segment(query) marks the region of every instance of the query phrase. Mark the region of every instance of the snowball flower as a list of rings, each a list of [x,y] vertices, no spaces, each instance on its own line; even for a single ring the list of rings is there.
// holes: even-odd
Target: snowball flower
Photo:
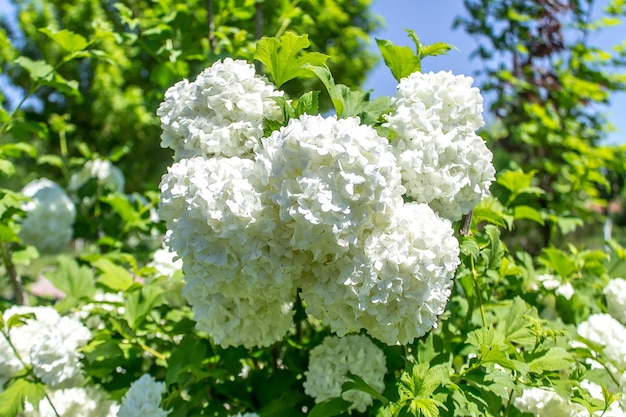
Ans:
[[[472,78],[463,76],[456,76],[448,72],[440,72],[436,74],[432,73],[413,73],[401,81],[391,103],[392,110],[386,117],[385,125],[398,134],[390,143],[401,167],[403,184],[406,188],[407,195],[418,202],[428,203],[440,216],[456,221],[475,207],[481,199],[489,195],[489,188],[496,176],[492,161],[493,155],[475,131],[484,124],[482,117],[482,97],[478,89],[471,87]]]
[[[149,374],[144,374],[138,380],[134,381],[122,399],[121,405],[118,412],[117,417],[164,417],[168,415],[170,411],[165,411],[160,408],[161,398],[162,394],[166,392],[166,385],[162,382],[158,382]]]
[[[362,391],[350,390],[343,393],[341,388],[344,383],[349,381],[347,374],[353,374],[360,377],[375,390],[381,393],[384,389],[384,376],[387,371],[384,352],[379,348],[367,337],[363,335],[349,335],[344,337],[330,336],[326,337],[322,343],[310,351],[309,364],[308,369],[305,373],[305,380],[303,384],[306,394],[314,398],[317,404],[329,399],[341,397],[345,400],[351,402],[349,409],[364,412],[374,401],[370,395]]]
[[[583,337],[597,344],[604,346],[604,352],[608,357],[616,362],[619,367],[626,368],[626,328],[618,321],[608,314],[595,314],[588,317],[587,321],[580,323],[577,328],[578,334]]]
[[[104,392],[98,390],[92,387],[84,388],[71,388],[60,390],[55,390],[47,393],[54,407],[54,411],[47,399],[43,399],[39,402],[37,411],[30,403],[26,402],[23,413],[19,417],[57,417],[57,415],[65,417],[116,417],[119,406],[115,403],[106,399]]]
[[[27,320],[25,325],[11,328],[8,332],[10,340],[23,361],[32,365],[34,374],[50,387],[55,388],[67,387],[81,381],[82,377],[80,363],[81,354],[77,351],[91,339],[91,332],[75,318],[67,316],[62,317],[51,307],[37,307],[15,306],[6,310],[2,316],[5,322],[15,314],[26,314],[33,313],[36,318]],[[10,377],[24,367],[3,337],[0,341],[0,377]]]
[[[291,325],[291,303],[295,295],[295,280],[300,276],[307,257],[293,251],[288,244],[289,237],[281,227],[275,211],[258,188],[259,175],[252,160],[237,158],[194,158],[180,160],[168,169],[161,182],[160,215],[167,223],[166,244],[182,258],[186,283],[182,293],[192,307],[198,328],[209,333],[221,345],[267,346],[283,337]]]
[[[260,416],[256,413],[246,412],[248,413],[236,413],[238,414],[231,416],[234,417],[258,417]]]
[[[200,73],[194,81],[183,80],[173,86],[166,91],[164,100],[157,111],[163,131],[161,137],[161,146],[175,150],[174,160],[178,160],[195,156],[209,157],[214,156],[250,156],[263,135],[263,118],[279,118],[281,115],[279,105],[271,98],[283,96],[282,91],[277,90],[265,78],[255,74],[254,66],[244,61],[227,58],[222,61],[218,61]]]
[[[615,278],[608,283],[604,291],[606,300],[608,313],[621,323],[626,325],[626,280],[622,278]]]
[[[449,297],[455,271],[460,263],[458,242],[454,236],[450,221],[439,217],[425,204],[410,203],[397,208],[388,227],[375,230],[366,239],[362,248],[328,264],[313,264],[313,278],[303,282],[301,295],[307,306],[307,312],[319,318],[339,335],[364,329],[372,336],[390,345],[410,343],[433,328],[439,315],[443,313]]]
[[[538,417],[588,417],[589,413],[586,408],[579,404],[562,397],[551,388],[535,388],[523,389],[522,396],[515,398],[513,405],[520,411],[531,414]],[[602,388],[598,385],[587,380],[583,380],[580,384],[579,388],[588,392],[592,398],[603,401]],[[609,405],[608,409],[605,414],[601,411],[597,411],[593,416],[618,417],[622,417],[626,414],[620,407],[619,402],[615,401]]]
[[[372,127],[361,125],[358,118],[339,119],[331,117],[303,115],[298,119],[291,119],[286,127],[274,132],[269,138],[263,139],[263,148],[258,160],[267,173],[264,182],[271,199],[277,205],[283,225],[291,231],[292,237],[290,244],[294,249],[312,251],[315,260],[349,251],[349,246],[359,243],[366,231],[386,224],[390,214],[401,201],[400,197],[403,192],[400,173],[386,139],[380,137]]]
[[[23,207],[26,213],[19,235],[23,242],[34,246],[41,252],[58,252],[71,240],[73,233],[73,225],[76,215],[76,211],[74,205],[63,189],[57,184],[47,179],[43,178],[31,182],[22,189],[22,194],[32,199],[25,203]]]
[[[392,108],[395,110],[387,120],[399,134],[406,134],[415,130],[419,130],[428,133],[439,131],[445,134],[459,128],[465,128],[474,131],[485,125],[482,115],[483,109],[483,98],[478,87],[472,87],[473,78],[463,75],[455,75],[450,72],[441,71],[437,73],[430,72],[426,73],[414,72],[400,81],[392,101]],[[395,123],[400,118],[408,118],[409,124],[402,126]]]
[[[538,417],[587,417],[590,415],[583,406],[579,404],[571,402],[562,397],[553,390],[545,388],[531,388],[523,390],[521,397],[517,397],[514,401],[514,406],[520,411],[531,414]]]
[[[80,170],[72,174],[68,187],[70,191],[76,192],[86,183],[91,179],[95,179],[99,186],[106,188],[112,191],[124,192],[125,180],[122,171],[108,160],[94,159],[86,162]],[[92,204],[94,203],[90,200]]]

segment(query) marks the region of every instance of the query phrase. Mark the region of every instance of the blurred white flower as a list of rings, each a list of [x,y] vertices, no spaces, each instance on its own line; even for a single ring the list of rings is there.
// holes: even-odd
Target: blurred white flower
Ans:
[[[529,388],[522,391],[522,396],[515,398],[513,405],[519,410],[525,413],[529,413],[538,417],[587,417],[590,415],[583,406],[579,404],[571,402],[562,397],[552,390],[547,388]]]
[[[80,170],[72,174],[69,181],[68,190],[75,192],[82,186],[91,179],[96,179],[99,186],[109,189],[111,191],[123,192],[125,185],[125,179],[122,171],[108,160],[94,159],[86,162]],[[90,198],[89,202],[94,203]]]
[[[432,329],[447,304],[455,271],[460,263],[458,242],[454,236],[450,221],[439,217],[425,204],[410,203],[397,208],[388,228],[373,231],[364,242],[364,247],[328,264],[314,264],[312,278],[304,281],[301,295],[307,306],[307,312],[320,319],[339,335],[364,329],[372,336],[390,345],[409,343]]]
[[[291,119],[288,125],[263,140],[263,149],[258,158],[266,173],[264,182],[271,199],[277,205],[283,225],[291,231],[292,237],[290,244],[295,249],[313,252],[314,259],[324,261],[327,256],[333,257],[348,251],[350,246],[360,244],[366,231],[387,225],[389,217],[397,205],[402,203],[401,196],[404,191],[396,161],[390,150],[387,140],[379,136],[373,128],[363,125],[356,118],[340,119],[329,117],[303,115],[298,119]]]
[[[172,251],[163,244],[163,247],[154,251],[152,258],[148,265],[149,266],[154,267],[158,275],[166,277],[170,277],[182,269],[183,263],[182,259],[174,259],[177,257],[176,253]]]
[[[234,417],[260,417],[257,413],[247,412],[245,413],[236,413],[238,414],[231,416]]]
[[[195,156],[209,157],[214,156],[250,156],[263,135],[263,118],[280,118],[280,106],[271,98],[283,96],[283,92],[275,89],[265,78],[255,74],[254,66],[244,61],[227,58],[214,64],[198,75],[195,81],[184,80],[176,84],[166,91],[164,100],[157,111],[163,131],[161,138],[161,146],[175,150],[174,160],[178,160]]]
[[[586,321],[579,324],[577,328],[578,334],[594,343],[604,346],[604,353],[618,365],[622,369],[626,368],[626,327],[609,314],[595,314],[588,317]]]
[[[24,243],[35,246],[41,253],[49,253],[58,252],[71,240],[73,233],[73,225],[76,215],[76,210],[71,200],[59,185],[47,179],[43,178],[29,182],[22,190],[23,195],[32,198],[22,206],[26,213],[19,235]]]
[[[563,296],[565,299],[570,300],[573,296],[575,292],[574,288],[570,282],[566,282],[558,287],[555,292],[555,294]]]
[[[166,392],[166,385],[162,382],[158,382],[149,374],[143,374],[140,378],[133,382],[128,390],[122,399],[121,405],[118,412],[117,417],[164,417],[170,413],[160,408],[162,394]]]
[[[5,322],[15,314],[35,314],[35,319],[28,319],[24,325],[7,329],[10,340],[23,361],[27,364],[33,365],[33,373],[49,386],[53,388],[62,388],[72,386],[82,380],[80,361],[81,355],[77,350],[86,344],[91,338],[91,332],[74,317],[61,316],[51,307],[38,307],[12,306],[3,313],[3,318]],[[0,377],[10,377],[24,367],[4,338],[0,338]]]
[[[308,369],[305,373],[305,380],[303,384],[306,394],[314,398],[317,404],[329,399],[340,397],[352,403],[349,409],[363,412],[372,404],[373,400],[369,394],[356,390],[350,390],[343,393],[341,388],[344,383],[350,381],[347,377],[348,373],[359,376],[376,391],[380,392],[384,390],[384,376],[387,371],[384,352],[379,348],[367,337],[363,335],[348,335],[343,337],[331,336],[326,337],[322,343],[310,351],[309,364]]]
[[[532,414],[538,417],[588,417],[589,413],[585,407],[577,403],[563,397],[550,388],[535,388],[523,389],[522,396],[515,398],[513,405],[518,409],[523,412]],[[591,397],[597,400],[604,401],[602,387],[588,380],[581,381],[579,389],[586,391]],[[619,401],[615,401],[609,405],[606,412],[598,411],[593,414],[594,416],[613,417],[623,417],[626,415],[620,406]]]
[[[608,313],[623,324],[626,325],[626,280],[622,278],[615,278],[608,283],[604,291],[606,300]]]
[[[68,417],[116,417],[119,406],[112,401],[106,399],[105,393],[92,387],[84,388],[72,388],[50,391],[48,395],[55,409],[53,409],[47,399],[43,399],[39,402],[37,411],[28,401],[25,405],[24,411],[19,417],[55,417],[59,416]]]
[[[418,202],[427,203],[441,216],[456,221],[475,207],[481,199],[489,195],[489,188],[496,176],[492,161],[493,155],[475,131],[484,124],[482,117],[483,101],[478,88],[472,87],[472,77],[456,76],[449,72],[429,73],[416,72],[401,80],[391,104],[392,112],[384,117],[388,121],[384,124],[398,134],[390,143],[402,169],[402,179],[407,195]]]

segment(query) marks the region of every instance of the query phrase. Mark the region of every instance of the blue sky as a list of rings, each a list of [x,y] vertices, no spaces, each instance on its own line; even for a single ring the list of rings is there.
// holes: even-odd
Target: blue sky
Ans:
[[[413,47],[413,43],[408,37],[404,29],[414,30],[422,43],[429,44],[436,42],[444,42],[452,44],[457,47],[458,51],[450,51],[446,56],[428,57],[422,62],[422,71],[449,70],[456,74],[471,75],[483,66],[478,59],[470,60],[469,56],[477,45],[476,40],[465,33],[462,29],[452,30],[452,25],[456,16],[466,13],[462,0],[374,0],[373,12],[384,17],[386,23],[385,28],[376,34],[376,38],[389,40],[398,45],[407,45]],[[609,136],[607,143],[626,143],[626,94],[621,93],[614,96],[611,104],[607,109],[610,121],[619,130]],[[373,90],[372,96],[386,95],[390,96],[394,94],[397,83],[382,61],[379,66],[370,74],[364,88]],[[593,35],[590,39],[599,46],[607,48],[626,40],[626,23],[619,26],[611,27]],[[598,0],[594,12],[599,13],[608,0]],[[374,42],[371,48],[378,50]]]

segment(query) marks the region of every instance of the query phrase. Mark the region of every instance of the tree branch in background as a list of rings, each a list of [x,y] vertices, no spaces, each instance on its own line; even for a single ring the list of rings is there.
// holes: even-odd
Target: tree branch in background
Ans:
[[[472,222],[473,210],[471,210],[468,214],[464,215],[463,216],[461,220],[461,226],[459,231],[460,235],[465,236],[469,235],[470,234],[471,222]]]
[[[209,50],[212,54],[215,50],[215,23],[214,21],[212,0],[206,0],[207,18],[207,24],[209,32],[208,33]]]
[[[262,1],[256,1],[255,4],[255,36],[256,40],[260,40],[263,35],[263,16]],[[263,70],[262,63],[257,60],[255,62],[255,68],[257,73],[261,74]]]
[[[0,249],[2,253],[2,258],[8,274],[9,278],[14,294],[17,305],[27,305],[27,298],[21,284],[20,279],[17,273],[14,263],[12,262],[10,249],[6,243],[0,243]]]

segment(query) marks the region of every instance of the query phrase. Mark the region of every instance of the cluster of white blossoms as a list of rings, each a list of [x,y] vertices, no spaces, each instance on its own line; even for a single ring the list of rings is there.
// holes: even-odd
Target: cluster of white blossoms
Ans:
[[[31,199],[22,206],[27,214],[22,224],[19,235],[24,243],[35,246],[41,253],[51,253],[60,251],[71,239],[73,235],[73,226],[76,215],[76,208],[61,186],[47,179],[43,178],[29,182],[22,190],[22,194]]]
[[[364,412],[373,401],[371,395],[359,390],[349,390],[342,393],[342,385],[349,380],[347,375],[352,374],[360,377],[375,390],[382,393],[384,389],[384,377],[387,371],[384,352],[373,343],[366,335],[348,335],[343,337],[329,336],[319,345],[310,351],[308,371],[305,371],[305,380],[303,384],[306,394],[314,398],[317,403],[333,398],[340,397],[352,403],[348,409]]]
[[[529,413],[538,417],[589,417],[589,411],[582,405],[565,398],[558,394],[554,389],[548,388],[529,388],[523,390],[522,395],[516,398],[513,404],[519,410],[525,413]],[[586,391],[593,399],[603,401],[603,397],[602,388],[598,385],[585,379],[580,384],[579,389]],[[593,414],[594,416],[615,417],[624,417],[626,414],[620,406],[619,402],[613,401],[605,412],[599,411]]]
[[[197,156],[209,157],[216,156],[232,157],[250,155],[263,135],[263,118],[277,118],[280,114],[280,108],[272,98],[283,96],[282,92],[274,88],[266,79],[255,74],[254,66],[248,64],[244,61],[227,58],[202,71],[192,83],[187,80],[181,81],[167,90],[164,100],[157,111],[163,131],[161,146],[175,150],[175,160]]]
[[[622,278],[615,278],[610,281],[605,288],[604,292],[607,306],[607,310],[610,315],[623,324],[626,325],[626,280]]]
[[[182,259],[185,282],[183,293],[193,310],[198,329],[208,332],[220,346],[267,346],[282,339],[292,326],[293,304],[299,291],[307,312],[341,335],[365,329],[370,335],[390,345],[409,343],[432,329],[447,303],[455,271],[459,264],[459,246],[451,224],[474,207],[493,179],[492,155],[473,131],[482,125],[480,95],[463,82],[451,83],[441,78],[415,88],[429,88],[420,94],[430,95],[433,82],[443,83],[436,97],[440,104],[429,103],[428,112],[416,111],[407,116],[415,126],[426,123],[445,133],[462,131],[469,141],[456,132],[450,137],[464,146],[452,145],[440,155],[449,162],[440,164],[425,155],[422,164],[454,175],[453,183],[461,188],[451,196],[435,191],[442,199],[421,199],[408,192],[402,160],[394,147],[372,127],[361,124],[359,119],[303,115],[263,138],[263,119],[281,119],[279,108],[273,99],[282,95],[266,79],[255,74],[253,65],[227,58],[202,72],[194,82],[183,80],[169,89],[158,111],[163,128],[162,145],[174,149],[174,162],[162,179],[159,216],[168,223],[165,244]],[[401,133],[390,115],[389,126],[399,134],[392,142],[399,146]],[[399,92],[394,112],[420,104],[400,103]],[[437,133],[428,136],[433,143],[440,141]],[[422,177],[423,184],[435,184],[431,178]],[[443,207],[452,207],[453,215],[444,212]]]
[[[626,327],[617,320],[608,314],[593,314],[584,322],[580,323],[577,327],[577,331],[579,335],[597,344],[604,346],[603,352],[621,368],[626,370]]]
[[[95,159],[87,161],[81,169],[71,175],[68,187],[68,190],[75,192],[91,179],[95,179],[99,186],[105,187],[113,191],[123,192],[125,185],[125,178],[121,170],[115,166],[108,160]]]
[[[77,351],[91,339],[91,332],[76,317],[62,316],[51,307],[38,307],[14,306],[4,311],[3,316],[5,324],[13,315],[34,314],[34,318],[27,319],[24,325],[5,329],[16,351],[9,344],[4,338],[0,338],[0,379],[5,380],[10,378],[22,369],[24,363],[33,366],[33,373],[51,388],[56,389],[75,386],[82,381],[82,372],[80,364],[81,354]],[[15,351],[20,355],[19,359],[16,355]]]
[[[392,112],[386,116],[386,125],[398,135],[390,141],[402,171],[402,181],[407,190],[407,195],[416,201],[429,204],[439,215],[454,221],[469,213],[483,197],[488,196],[490,184],[495,178],[495,170],[492,164],[492,154],[476,131],[485,124],[482,117],[483,99],[478,88],[472,86],[473,78],[460,75],[455,75],[450,72],[426,73],[416,72],[401,80],[392,101]]]
[[[56,417],[60,416],[67,417],[116,417],[118,411],[119,405],[113,401],[107,400],[105,392],[92,387],[78,388],[72,388],[55,390],[48,393],[49,401],[46,397],[40,401],[37,408],[27,402],[25,403],[24,412],[19,414],[19,417]],[[50,403],[55,407],[53,408]]]
[[[116,417],[164,417],[168,415],[170,411],[163,410],[160,406],[162,399],[162,395],[166,390],[165,383],[156,381],[150,374],[144,374],[137,380],[133,382],[123,398],[118,412]]]

